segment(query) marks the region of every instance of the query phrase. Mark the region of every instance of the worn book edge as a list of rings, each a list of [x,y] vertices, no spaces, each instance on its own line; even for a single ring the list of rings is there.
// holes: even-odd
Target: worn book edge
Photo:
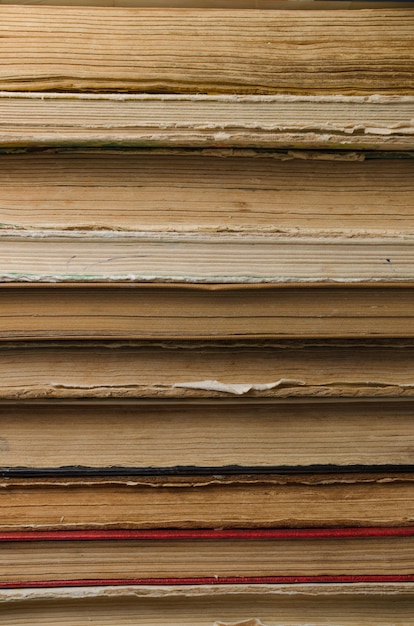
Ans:
[[[19,92],[0,91],[0,148],[57,147],[137,147],[234,148],[343,149],[414,150],[414,96],[373,94],[365,96],[329,95],[268,95],[140,94],[106,93],[100,94],[72,92],[65,93]]]

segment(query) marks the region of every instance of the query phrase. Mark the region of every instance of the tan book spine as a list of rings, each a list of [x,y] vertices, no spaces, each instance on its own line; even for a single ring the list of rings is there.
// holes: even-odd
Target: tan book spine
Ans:
[[[78,398],[230,398],[238,397],[281,398],[386,398],[411,397],[414,393],[414,349],[410,340],[406,340],[372,343],[367,340],[361,343],[327,341],[323,342],[283,342],[252,345],[206,345],[194,343],[154,345],[90,344],[84,342],[80,345],[38,344],[2,345],[0,349],[0,397],[7,400],[53,398],[70,399]]]
[[[127,284],[108,283],[103,288],[102,283],[85,286],[67,284],[30,286],[23,282],[10,287],[2,285],[0,289],[0,341],[61,340],[203,340],[211,342],[219,340],[258,340],[326,338],[381,338],[414,337],[414,292],[411,288],[373,287],[315,287],[302,289],[264,285],[205,286],[149,284],[139,283],[133,288]]]
[[[231,476],[159,476],[147,477],[139,476],[95,478],[86,476],[79,478],[68,477],[4,479],[0,480],[0,531],[107,529],[136,529],[179,528],[183,529],[246,528],[305,528],[373,526],[405,527],[411,525],[414,515],[414,481],[410,473],[366,473],[330,474]]]
[[[270,95],[136,94],[117,94],[12,92],[2,91],[0,95],[0,148],[5,149],[55,146],[60,148],[137,147],[142,151],[146,148],[176,147],[195,148],[266,148],[289,149],[289,154],[272,156],[282,161],[292,159],[296,154],[298,158],[359,160],[363,157],[351,153],[333,154],[297,154],[299,149],[398,150],[412,150],[414,146],[414,96],[367,95],[363,96],[325,95]],[[222,156],[232,156],[224,150]]]
[[[4,403],[0,404],[1,454],[1,471],[4,476],[112,476],[185,475],[201,472],[206,476],[240,473],[265,473],[355,470],[364,467],[391,471],[412,469],[413,462],[411,442],[414,437],[413,410],[412,401],[394,400],[369,401],[365,400],[316,401],[310,398],[301,401],[252,398],[224,398],[207,400],[156,400],[52,402]]]
[[[311,237],[315,240],[349,238],[368,241],[374,238],[412,240],[414,229],[414,160],[411,153],[380,152],[365,152],[226,150],[148,150],[42,152],[19,154],[0,154],[0,237],[33,239],[37,236],[77,237],[79,244],[93,238],[106,242],[144,239],[165,240],[178,234],[190,241],[203,237],[207,241],[243,241],[244,236],[289,237],[294,243]],[[6,121],[0,117],[0,126],[13,125],[13,115]],[[411,113],[414,120],[414,99]],[[414,126],[412,139],[414,148]]]
[[[82,237],[64,232],[11,232],[3,234],[0,251],[0,281],[7,283],[142,283],[253,284],[333,286],[342,285],[402,286],[411,284],[414,273],[414,250],[411,242],[400,237],[363,237],[356,239],[342,237],[300,238],[296,239],[286,236],[260,234],[235,237],[231,234],[197,235],[182,233],[136,233],[132,236],[114,232],[103,238],[101,233],[91,233]]]
[[[318,626],[333,623],[360,626],[361,620],[381,626],[386,626],[397,621],[405,626],[411,626],[414,603],[413,583],[371,583],[310,584],[214,585],[141,586],[133,585],[31,589],[0,590],[2,618],[15,626],[27,626],[28,618],[33,626],[54,626],[58,623],[64,626],[74,626],[87,621],[92,626],[112,626],[116,624],[140,626],[177,626],[192,626],[196,623],[201,626],[300,626],[305,622]]]
[[[264,94],[285,93],[308,94],[414,94],[414,17],[411,10],[371,9],[357,11],[290,11],[109,8],[105,7],[65,7],[1,5],[0,13],[0,89],[16,91],[122,91],[169,93],[219,93]]]

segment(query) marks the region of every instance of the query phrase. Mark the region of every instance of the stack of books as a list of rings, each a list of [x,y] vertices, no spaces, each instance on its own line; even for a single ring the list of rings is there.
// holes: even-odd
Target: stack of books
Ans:
[[[0,4],[0,599],[5,623],[14,625],[191,626],[414,624],[414,11],[408,3],[375,3],[371,9],[358,9],[361,3],[303,2],[299,11],[288,2],[135,2],[133,6],[64,6],[57,1],[46,6]]]

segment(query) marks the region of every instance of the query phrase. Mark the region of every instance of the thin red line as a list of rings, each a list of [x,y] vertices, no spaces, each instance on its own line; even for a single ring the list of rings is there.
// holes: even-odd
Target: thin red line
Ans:
[[[406,575],[348,575],[326,576],[321,575],[309,576],[272,576],[256,577],[252,576],[226,577],[149,578],[115,579],[88,579],[33,581],[1,582],[0,589],[23,588],[56,588],[61,587],[137,585],[144,586],[180,585],[243,584],[290,584],[299,583],[303,584],[326,583],[391,583],[414,582],[414,574]]]
[[[376,528],[364,527],[362,528],[326,528],[294,529],[246,529],[208,530],[204,529],[188,530],[79,530],[69,531],[65,530],[49,531],[22,531],[0,532],[0,542],[15,541],[71,541],[124,540],[274,540],[334,538],[391,537],[414,536],[414,527],[380,527]]]

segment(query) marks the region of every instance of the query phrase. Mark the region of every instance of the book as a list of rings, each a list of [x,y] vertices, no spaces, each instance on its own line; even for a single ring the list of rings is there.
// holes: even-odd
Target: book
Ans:
[[[411,243],[414,223],[411,209],[414,197],[414,158],[408,147],[414,148],[414,136],[407,133],[407,151],[367,151],[245,150],[148,150],[33,152],[22,154],[0,154],[0,233],[3,245],[8,245],[7,238],[16,238],[16,256],[19,240],[56,237],[63,247],[66,239],[74,245],[91,240],[98,241],[102,247],[125,243],[131,242],[137,248],[152,239],[154,243],[174,243],[179,250],[181,240],[195,247],[198,239],[219,249],[225,243],[234,245],[252,242],[259,251],[265,244],[277,247],[278,239],[286,238],[293,244],[316,242],[344,245],[342,238],[362,241],[365,247],[371,239],[377,245]],[[50,248],[56,243],[52,240],[45,241]],[[106,263],[108,276],[111,270],[111,263]],[[414,117],[414,97],[410,114]],[[149,101],[146,105],[147,109],[154,105]],[[321,270],[321,278],[328,272]],[[39,262],[33,257],[34,267]]]
[[[6,402],[0,403],[0,430],[1,434],[0,473],[3,477],[114,476],[172,476],[202,474],[206,476],[244,474],[248,473],[261,474],[288,473],[378,471],[399,472],[412,470],[414,466],[411,442],[414,437],[413,413],[414,407],[412,398],[392,398],[393,389],[389,386],[389,397],[376,398],[326,398],[298,397],[284,398],[276,395],[262,398],[258,392],[240,398],[225,391],[218,398],[211,381],[212,397],[195,399],[190,397],[139,399],[86,399],[88,392],[79,387],[79,395],[84,394],[85,400],[41,400]],[[290,387],[281,384],[278,392],[286,394]],[[186,396],[186,387],[175,389]],[[161,351],[159,367],[165,367]],[[71,365],[70,353],[67,357],[68,369]],[[164,350],[166,362],[169,353]],[[108,392],[102,387],[101,395]],[[121,374],[118,366],[114,371]],[[357,393],[362,394],[362,385]]]
[[[0,94],[0,147],[10,158],[2,158],[2,166],[9,170],[20,161],[30,177],[39,157],[45,170],[58,177],[60,171],[53,165],[53,157],[44,153],[19,158],[10,154],[14,150],[54,148],[77,151],[76,158],[55,155],[68,175],[72,166],[85,183],[85,170],[76,167],[76,162],[87,164],[95,178],[103,167],[107,176],[121,175],[120,168],[116,169],[116,161],[123,165],[140,163],[140,156],[148,155],[148,149],[160,150],[184,148],[189,150],[218,148],[216,155],[237,157],[225,149],[277,149],[286,151],[278,159],[282,162],[297,157],[327,160],[362,160],[364,155],[354,154],[354,150],[413,150],[413,130],[414,100],[412,95],[310,95],[278,94],[274,95],[206,94],[170,94],[50,92],[4,92]],[[108,154],[82,155],[81,149],[140,149],[137,155]],[[198,161],[197,153],[187,152],[187,159],[175,152],[176,160],[186,164],[189,172]],[[332,154],[321,153],[303,154],[302,149],[314,150],[323,149],[337,151]],[[235,161],[227,161],[227,175],[237,169]],[[155,172],[146,171],[150,181],[158,169],[151,158]],[[37,176],[44,178],[43,169],[36,167]],[[259,167],[257,160],[250,159],[249,166]],[[206,181],[199,175],[197,182],[204,185]],[[278,164],[273,164],[276,177]],[[131,176],[127,184],[134,185]],[[136,167],[132,176],[138,176]],[[71,176],[72,185],[77,177]],[[343,148],[349,151],[338,154]],[[60,185],[61,194],[66,188]],[[163,179],[158,177],[158,186]],[[250,156],[260,156],[253,152]]]
[[[97,476],[85,471],[80,476],[71,477],[69,472],[61,477],[56,473],[44,478],[0,478],[0,531],[45,530],[124,529],[144,529],[285,528],[354,527],[358,526],[397,527],[411,526],[413,517],[413,477],[411,472],[372,472],[369,467],[360,472],[336,473],[332,470],[328,473],[232,475],[214,474],[181,476],[177,474],[168,476],[159,472],[152,476]]]
[[[341,626],[359,625],[363,622],[384,626],[395,622],[408,626],[412,624],[413,600],[413,583],[373,583],[309,584],[219,585],[107,586],[89,587],[5,589],[0,591],[1,610],[4,620],[17,626],[26,626],[30,618],[30,624],[42,626],[59,623],[63,626],[76,626],[84,622],[97,626],[129,625],[144,626],[151,624],[155,626],[244,626],[302,626],[304,622],[319,626],[331,623]]]
[[[348,238],[322,239],[306,241],[287,238],[224,237],[216,236],[213,243],[210,236],[190,238],[171,236],[122,240],[122,235],[104,242],[94,237],[81,240],[75,236],[57,237],[52,233],[48,239],[42,234],[25,240],[15,234],[3,239],[0,251],[0,280],[4,282],[50,283],[59,282],[73,283],[144,282],[256,284],[329,285],[348,283],[364,285],[410,286],[414,270],[414,257],[412,243],[403,239],[373,238],[354,240]]]
[[[313,341],[239,344],[167,343],[102,343],[60,344],[56,342],[8,344],[0,344],[0,396],[1,400],[82,399],[138,398],[145,399],[198,399],[243,397],[250,398],[298,399],[302,398],[347,399],[411,398],[414,393],[412,372],[414,357],[412,340],[386,341]]]
[[[413,94],[414,59],[412,49],[414,16],[410,9],[369,9],[358,11],[290,11],[239,9],[148,9],[117,7],[70,7],[2,5],[0,9],[0,91],[102,91],[173,93],[221,93],[262,94],[285,93],[308,94]]]
[[[327,582],[414,582],[413,562],[414,552],[414,527],[393,528],[208,530],[172,530],[26,531],[1,533],[0,571],[0,587],[73,586],[120,584],[177,584]]]
[[[414,336],[414,293],[411,287],[339,286],[310,287],[306,288],[260,284],[208,285],[135,283],[103,283],[86,286],[80,283],[42,284],[20,282],[8,287],[4,284],[0,286],[0,341],[74,340],[173,341],[201,340],[206,342],[255,340],[348,338],[355,339],[405,338]]]

